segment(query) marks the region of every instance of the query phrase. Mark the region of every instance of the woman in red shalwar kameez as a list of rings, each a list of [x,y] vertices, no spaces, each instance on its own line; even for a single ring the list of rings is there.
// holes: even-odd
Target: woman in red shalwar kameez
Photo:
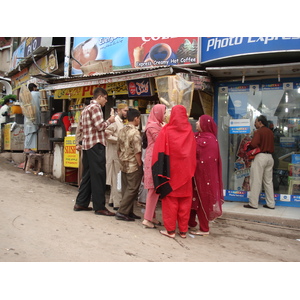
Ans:
[[[194,174],[196,165],[196,145],[192,128],[188,120],[187,112],[184,106],[180,105],[176,105],[172,109],[169,123],[162,128],[156,140],[153,151],[152,166],[153,181],[156,189],[156,193],[160,194],[162,201],[162,213],[165,230],[160,231],[161,234],[173,238],[175,237],[176,223],[178,223],[179,234],[184,239],[188,230],[188,224],[192,199],[192,178]]]
[[[195,133],[196,145],[196,154],[197,164],[193,182],[194,191],[189,223],[190,233],[196,235],[209,235],[209,222],[222,215],[223,192],[222,173],[222,164],[217,137],[217,126],[214,121],[213,118],[207,115],[202,115],[196,123],[196,128],[199,132]],[[200,230],[195,229],[197,225],[196,218],[196,214],[200,224]]]

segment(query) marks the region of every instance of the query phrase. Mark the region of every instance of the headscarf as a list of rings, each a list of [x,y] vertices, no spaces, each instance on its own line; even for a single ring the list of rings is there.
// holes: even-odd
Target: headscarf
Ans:
[[[150,127],[155,128],[158,130],[160,130],[162,126],[161,124],[163,121],[166,108],[166,106],[162,104],[157,104],[155,105],[154,105],[150,112],[145,129],[146,130]]]
[[[153,180],[156,191],[156,193],[161,194],[161,198],[163,198],[168,194],[185,184],[193,177],[196,165],[196,145],[192,128],[188,120],[186,108],[181,105],[175,105],[172,109],[169,123],[164,126],[160,132],[156,140],[153,151],[152,164],[152,168]]]
[[[199,121],[202,132],[207,132],[212,133],[217,139],[217,126],[212,117],[208,115],[202,115],[201,117],[200,115]]]
[[[223,192],[222,171],[222,164],[217,137],[217,126],[212,117],[208,115],[202,115],[199,119],[200,126],[202,131],[195,133],[195,136],[197,148],[197,165],[194,178],[194,181],[196,188],[194,196],[199,200],[204,210],[207,220],[210,221],[222,215]],[[193,208],[196,208],[193,201]]]

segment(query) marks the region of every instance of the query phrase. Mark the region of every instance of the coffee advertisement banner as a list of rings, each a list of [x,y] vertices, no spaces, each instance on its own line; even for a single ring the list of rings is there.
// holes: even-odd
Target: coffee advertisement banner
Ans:
[[[139,68],[146,68],[158,66],[185,65],[199,63],[198,55],[199,41],[199,37],[74,37],[74,42],[72,52],[72,75],[82,74],[80,67],[90,61],[99,60],[112,60],[113,66],[113,70]]]

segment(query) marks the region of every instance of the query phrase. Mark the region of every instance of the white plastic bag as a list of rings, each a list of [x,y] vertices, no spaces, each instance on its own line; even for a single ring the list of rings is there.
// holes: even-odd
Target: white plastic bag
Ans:
[[[121,183],[121,171],[119,171],[117,175],[117,191],[120,192],[121,192],[122,188]]]

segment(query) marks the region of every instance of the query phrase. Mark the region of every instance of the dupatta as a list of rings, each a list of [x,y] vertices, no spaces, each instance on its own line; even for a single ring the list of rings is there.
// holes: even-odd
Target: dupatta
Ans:
[[[197,209],[197,205],[201,205],[204,210],[207,220],[211,221],[222,215],[222,204],[224,201],[223,193],[222,170],[222,164],[217,137],[217,127],[212,117],[208,115],[202,115],[199,119],[201,130],[200,132],[195,133],[197,152],[197,164],[194,179],[195,188],[194,195],[199,201],[193,201],[193,209]]]
[[[159,194],[162,199],[171,192],[177,189],[188,182],[194,175],[196,164],[196,145],[192,128],[188,120],[187,112],[185,107],[181,105],[175,105],[172,109],[169,123],[162,128],[156,140],[153,151],[152,162],[152,172],[154,185],[157,194]]]

